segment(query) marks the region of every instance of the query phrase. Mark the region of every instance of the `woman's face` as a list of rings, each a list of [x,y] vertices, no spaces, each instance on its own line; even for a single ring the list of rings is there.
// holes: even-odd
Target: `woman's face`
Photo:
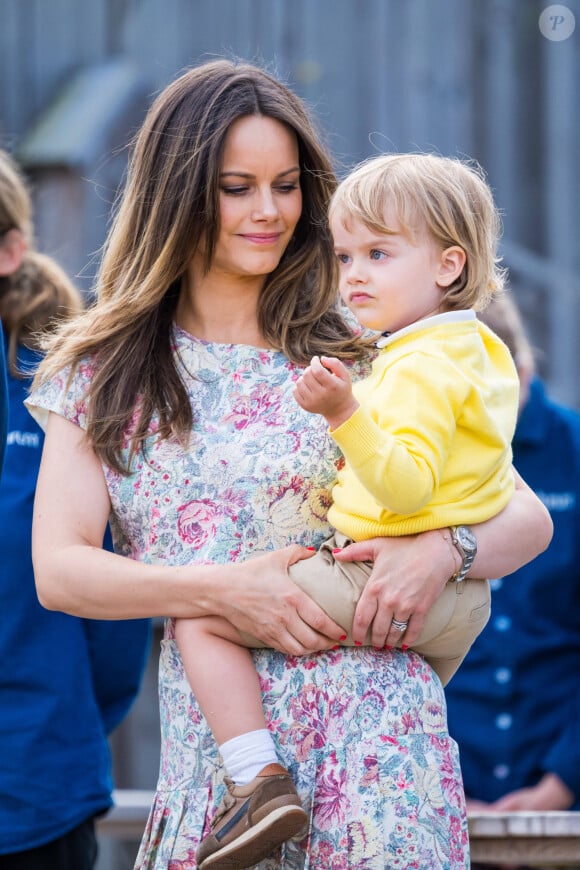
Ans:
[[[265,116],[246,116],[235,121],[227,134],[220,176],[220,230],[214,254],[211,271],[234,277],[264,277],[275,270],[293,233],[302,211],[298,146],[295,133],[278,121]]]

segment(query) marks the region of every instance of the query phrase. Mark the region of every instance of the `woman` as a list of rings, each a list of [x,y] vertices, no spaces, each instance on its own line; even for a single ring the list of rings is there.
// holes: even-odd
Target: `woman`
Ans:
[[[460,561],[448,535],[435,530],[415,540],[371,541],[352,546],[344,558],[375,559],[375,570],[357,610],[358,632],[372,623],[373,648],[332,648],[343,631],[287,579],[286,568],[325,538],[328,487],[335,470],[326,429],[292,399],[292,385],[315,352],[355,359],[362,374],[369,354],[336,308],[335,262],[324,210],[334,186],[331,164],[298,97],[257,67],[216,61],[187,72],[164,90],[152,106],[137,140],[126,189],[104,255],[95,308],[59,335],[39,373],[31,405],[49,420],[37,498],[34,544],[38,591],[45,606],[93,617],[169,616],[160,661],[162,754],[159,786],[136,868],[194,868],[198,839],[209,830],[209,810],[223,792],[215,746],[189,690],[174,637],[174,618],[219,614],[272,647],[255,653],[268,719],[276,722],[280,756],[292,773],[311,819],[308,837],[285,845],[263,868],[420,866],[458,868],[468,867],[467,829],[456,748],[446,732],[443,690],[419,656],[381,649],[396,638],[391,621],[412,619],[408,633],[420,630],[424,614]],[[477,528],[481,552],[474,565],[478,573],[495,573],[534,557],[549,542],[550,519],[522,482],[501,519]],[[117,555],[99,549],[109,513]]]

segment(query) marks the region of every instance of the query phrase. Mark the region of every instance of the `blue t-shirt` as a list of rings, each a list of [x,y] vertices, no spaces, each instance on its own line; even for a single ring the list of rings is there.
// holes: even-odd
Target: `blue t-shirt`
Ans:
[[[3,332],[0,329],[0,479],[1,479],[6,442],[8,419],[8,404],[5,357]]]
[[[554,523],[554,537],[547,551],[509,577],[492,581],[492,611],[490,620],[446,690],[450,733],[458,741],[466,793],[471,798],[492,802],[511,791],[536,784],[547,771],[557,774],[576,796],[575,810],[580,806],[580,414],[550,402],[540,381],[533,381],[531,395],[519,421],[513,445],[515,467],[548,508]]]
[[[138,690],[149,646],[150,624],[148,620],[104,622],[83,619],[43,609],[36,596],[30,550],[33,497],[44,435],[22,404],[30,383],[8,375],[10,418],[3,479],[0,484],[0,736],[0,855],[38,846],[58,838],[88,818],[107,809],[111,804],[111,766],[107,736],[128,710]],[[19,360],[26,366],[38,361],[32,352],[22,349]]]

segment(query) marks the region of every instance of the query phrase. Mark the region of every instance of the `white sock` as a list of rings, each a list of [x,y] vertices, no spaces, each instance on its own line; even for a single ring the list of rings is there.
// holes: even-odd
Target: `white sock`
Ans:
[[[228,776],[238,785],[244,785],[248,783],[267,765],[271,763],[279,763],[271,733],[266,729],[259,729],[231,739],[222,744],[219,748]]]

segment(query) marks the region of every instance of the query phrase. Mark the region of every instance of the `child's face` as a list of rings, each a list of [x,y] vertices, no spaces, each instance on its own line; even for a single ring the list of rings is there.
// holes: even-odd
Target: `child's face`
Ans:
[[[357,219],[349,218],[345,227],[339,215],[332,218],[331,225],[340,274],[339,289],[342,300],[352,311],[363,326],[378,331],[396,331],[418,320],[439,312],[444,289],[440,284],[443,252],[439,246],[424,233],[412,240],[403,232],[398,220],[386,214],[386,225],[393,229],[394,234],[380,234]]]

